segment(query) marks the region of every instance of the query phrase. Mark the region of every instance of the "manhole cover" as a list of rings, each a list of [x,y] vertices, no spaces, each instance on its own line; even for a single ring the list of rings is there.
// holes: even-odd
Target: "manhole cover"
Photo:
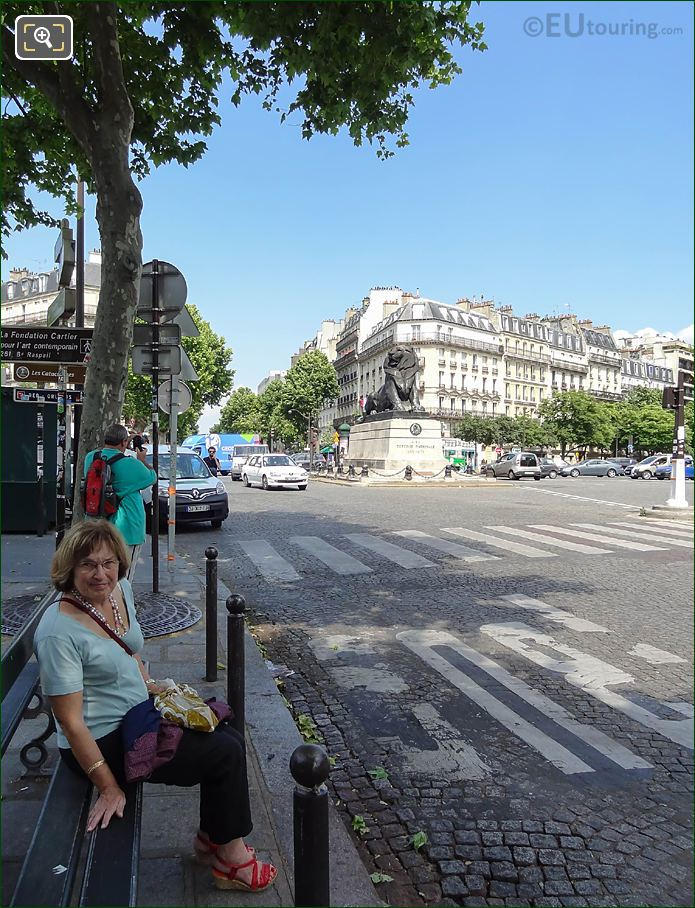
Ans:
[[[137,603],[138,620],[145,638],[168,634],[183,630],[197,623],[203,617],[199,608],[184,600],[162,594],[138,594]],[[1,631],[3,635],[13,636],[18,633],[40,603],[32,596],[23,596],[4,600],[2,607],[2,616]]]
[[[6,635],[13,636],[18,633],[29,618],[38,606],[41,600],[41,596],[35,599],[34,596],[22,596],[4,600],[2,604],[2,612],[1,631],[2,635]]]
[[[183,630],[197,623],[202,617],[201,611],[194,605],[184,600],[162,594],[145,593],[138,594],[136,599],[137,615],[143,634],[146,638],[168,634]]]

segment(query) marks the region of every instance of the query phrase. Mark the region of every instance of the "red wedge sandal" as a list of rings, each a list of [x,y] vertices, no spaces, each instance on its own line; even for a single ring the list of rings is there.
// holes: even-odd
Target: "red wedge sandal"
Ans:
[[[217,854],[216,859],[218,863],[224,866],[225,870],[220,870],[217,866],[213,866],[212,870],[215,886],[219,889],[225,890],[234,889],[251,892],[260,892],[272,885],[277,876],[277,870],[272,864],[261,861],[255,856],[251,857],[246,863],[238,865],[230,864],[224,861]],[[238,878],[238,871],[248,867],[252,867],[252,874],[250,884]]]
[[[220,845],[213,843],[203,832],[197,832],[194,844],[194,849],[195,857],[198,863],[207,866],[212,865],[218,849]],[[255,857],[255,849],[247,844],[246,848],[250,857]]]

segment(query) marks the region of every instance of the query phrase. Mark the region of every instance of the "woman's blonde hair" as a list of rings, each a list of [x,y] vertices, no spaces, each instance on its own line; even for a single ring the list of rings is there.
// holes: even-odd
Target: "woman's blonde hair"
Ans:
[[[118,579],[122,579],[126,574],[131,561],[121,533],[108,521],[101,519],[99,520],[85,520],[70,530],[66,534],[54,556],[51,567],[51,578],[56,589],[63,592],[71,590],[74,586],[74,572],[78,562],[87,557],[102,544],[108,545],[113,551],[119,563]]]

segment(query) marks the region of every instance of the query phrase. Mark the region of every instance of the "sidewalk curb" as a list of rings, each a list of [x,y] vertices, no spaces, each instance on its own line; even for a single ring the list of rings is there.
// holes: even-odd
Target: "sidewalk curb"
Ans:
[[[293,801],[294,783],[289,768],[290,757],[295,748],[304,742],[256,643],[247,624],[245,628],[246,731],[247,743],[253,749],[256,765],[268,797],[267,807],[283,861],[290,879],[294,880],[294,846]],[[379,897],[360,856],[342,820],[329,799],[330,871],[330,900],[332,905],[348,908],[376,908],[385,904]],[[218,644],[226,659],[226,599],[231,592],[223,582],[218,581]],[[204,579],[198,572],[190,571],[201,584],[201,592],[204,597]]]

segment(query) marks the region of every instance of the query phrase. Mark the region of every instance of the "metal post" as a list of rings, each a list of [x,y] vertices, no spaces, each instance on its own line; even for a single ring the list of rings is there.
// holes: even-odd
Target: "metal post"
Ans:
[[[179,391],[178,376],[172,374],[170,382],[169,423],[170,445],[170,464],[168,493],[167,552],[167,563],[170,573],[175,570],[176,551],[175,546],[176,502],[176,474]]]
[[[355,477],[355,469],[354,464],[350,464],[348,468],[348,473],[349,477]]]
[[[688,509],[685,486],[685,421],[684,417],[685,397],[685,374],[680,370],[678,377],[674,427],[673,453],[671,463],[671,494],[666,503],[668,507],[676,509]]]
[[[57,456],[56,517],[56,535],[55,544],[57,550],[65,534],[65,483],[66,459],[65,455],[67,426],[66,419],[66,394],[67,372],[62,366],[59,370],[59,389],[57,409],[57,424],[56,428],[57,438]]]
[[[295,906],[330,906],[329,828],[328,821],[328,792],[325,782],[331,772],[327,755],[320,747],[310,744],[303,744],[296,748],[290,757],[290,771],[296,783],[293,799]]]
[[[244,597],[233,593],[226,599],[226,607],[228,612],[227,625],[227,701],[234,714],[230,724],[243,736],[245,732],[245,652],[244,648],[245,612],[246,605]]]
[[[159,303],[158,260],[154,259],[152,265],[152,401],[151,405],[152,423],[153,466],[156,476],[153,488],[151,533],[152,541],[152,593],[159,593],[159,469],[158,457],[159,435],[158,395],[159,371],[159,324],[160,314]]]
[[[445,475],[445,478],[451,478],[452,476],[452,468],[450,464],[446,464],[444,471]]]
[[[309,457],[309,463],[310,473],[313,468],[313,448],[312,439],[311,424],[312,420],[310,411],[308,417],[308,435]]]
[[[205,588],[206,606],[205,645],[206,659],[206,669],[205,680],[211,682],[217,681],[217,563],[218,551],[215,547],[211,546],[205,549],[206,567],[206,584]]]
[[[363,477],[368,477],[369,473],[367,465],[363,465],[361,469],[361,474],[359,474]]]
[[[409,481],[412,480],[412,467],[408,464],[405,469],[405,479]]]
[[[44,428],[44,404],[38,404],[36,420],[37,430],[36,455],[37,459],[37,485],[38,507],[37,536],[42,537],[45,533],[47,521],[44,492],[44,471],[45,461]],[[39,452],[41,456],[41,460],[39,463]]]
[[[75,324],[77,328],[84,327],[84,275],[85,271],[84,260],[84,182],[78,178],[77,185],[77,196],[76,201],[82,212],[77,216],[76,229],[76,245],[75,256],[76,260],[75,277],[75,290],[76,294],[75,307]],[[79,451],[79,441],[82,406],[78,405],[73,408],[74,420],[74,435],[75,441],[72,464],[73,474],[73,502],[79,493],[80,485],[80,478],[76,473]],[[76,390],[83,390],[83,385],[79,383],[75,385]]]

